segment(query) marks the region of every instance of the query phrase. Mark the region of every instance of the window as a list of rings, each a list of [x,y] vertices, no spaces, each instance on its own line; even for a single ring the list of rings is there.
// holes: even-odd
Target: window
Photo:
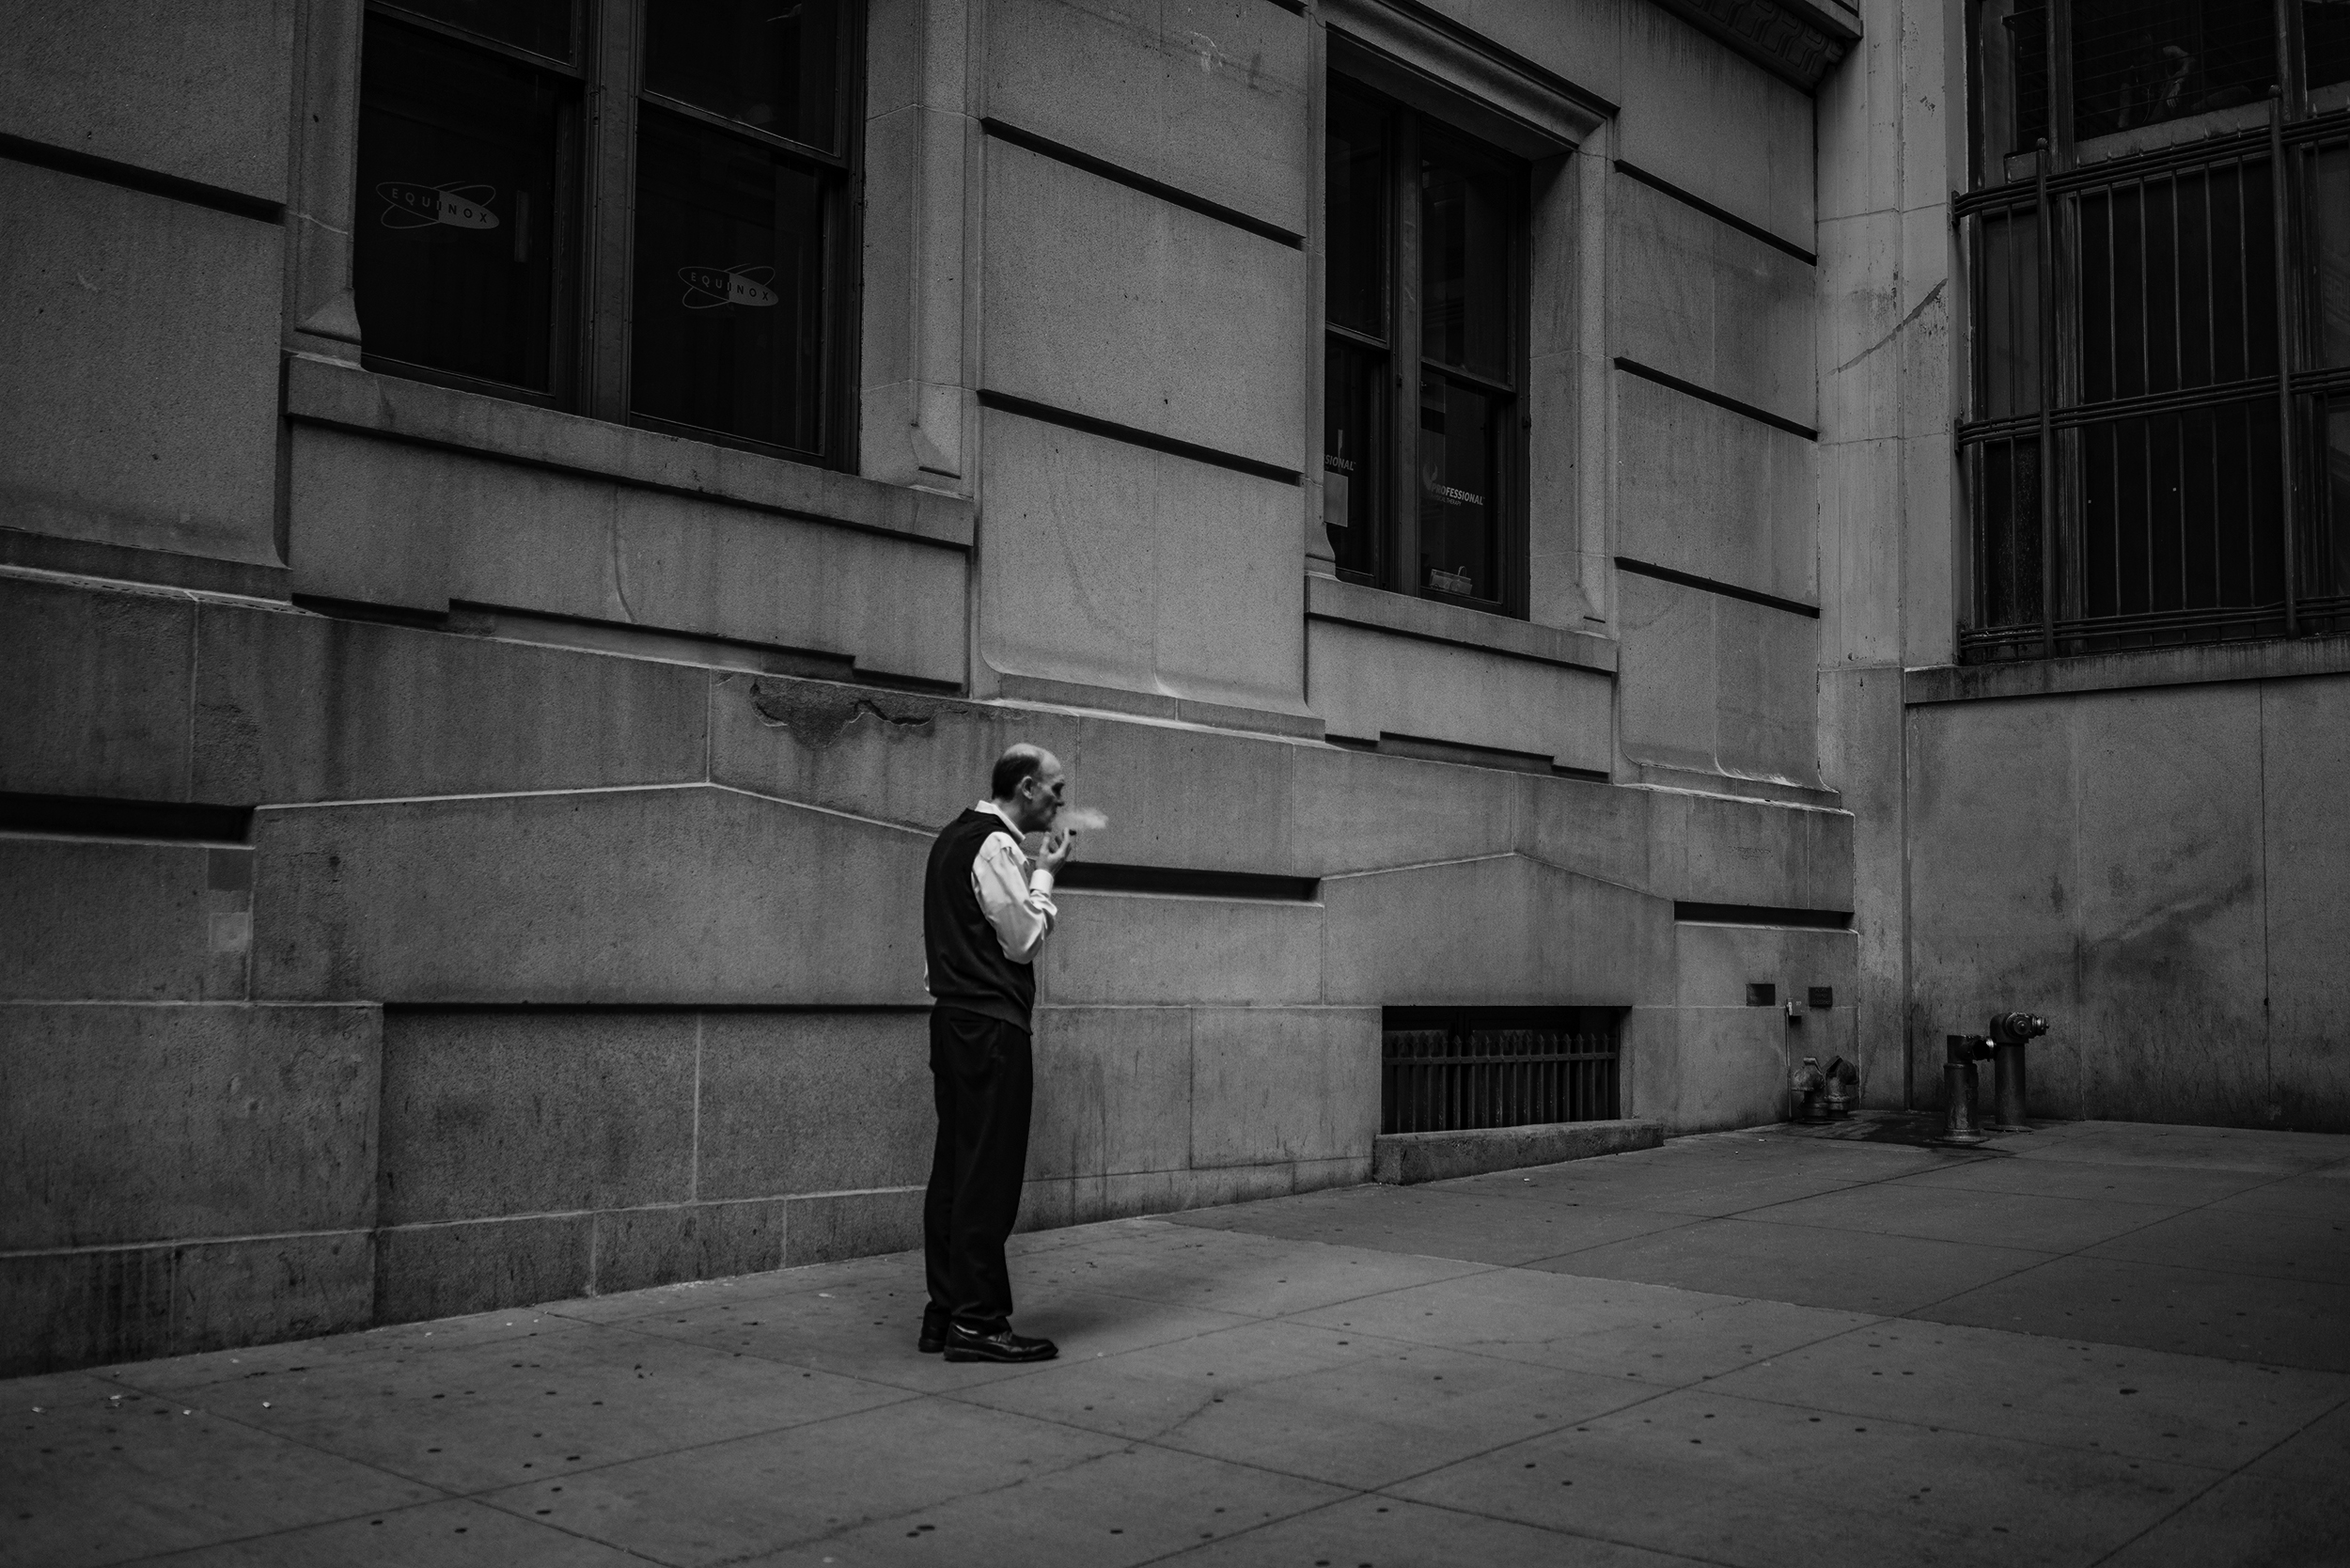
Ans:
[[[377,368],[843,466],[850,461],[843,393],[851,329],[854,0],[406,0],[370,6],[364,40],[354,286],[367,362]]]
[[[1959,199],[1970,272],[1974,353],[1970,408],[1958,431],[1972,531],[1972,578],[1959,639],[1963,659],[2001,659],[2350,629],[2350,36],[2336,39],[2336,4],[2279,8],[2269,0],[1980,0],[1973,13],[1973,191]]]
[[[1324,517],[1340,574],[1354,581],[1505,613],[1525,614],[1523,449],[1525,166],[1419,114],[1333,79],[1327,133]]]

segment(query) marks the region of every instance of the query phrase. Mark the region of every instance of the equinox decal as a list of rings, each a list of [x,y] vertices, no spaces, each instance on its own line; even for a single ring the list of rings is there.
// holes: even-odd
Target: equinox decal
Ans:
[[[713,309],[734,305],[760,307],[772,306],[778,303],[778,295],[766,285],[776,270],[772,266],[742,266],[725,269],[706,266],[681,267],[678,274],[687,287],[682,303],[689,309]]]
[[[435,187],[413,181],[387,181],[377,184],[376,193],[387,205],[380,219],[384,226],[396,228],[411,228],[439,225],[462,228],[485,230],[499,227],[500,218],[489,209],[496,195],[494,185],[453,182]]]

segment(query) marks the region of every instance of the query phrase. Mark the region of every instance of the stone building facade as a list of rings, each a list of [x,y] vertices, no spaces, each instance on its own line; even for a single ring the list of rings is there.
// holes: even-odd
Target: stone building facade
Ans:
[[[2315,623],[2210,647],[1985,644],[1968,420],[1978,419],[1969,88],[1973,7],[1750,0],[817,0],[797,7],[540,0],[37,4],[0,42],[0,804],[1,1368],[66,1367],[715,1276],[910,1246],[929,1143],[917,886],[925,846],[1013,738],[1050,745],[1111,826],[1086,842],[1040,974],[1039,1108],[1023,1223],[1044,1227],[1362,1181],[1395,1093],[1383,1055],[1409,1028],[1572,1035],[1595,1061],[1573,1114],[1642,1116],[1683,1132],[1776,1121],[1796,1059],[1853,1059],[1869,1105],[1932,1104],[1942,1036],[2005,1004],[2056,1016],[2035,1085],[2045,1113],[2350,1127],[2350,1081],[2332,1024],[2348,661]]]

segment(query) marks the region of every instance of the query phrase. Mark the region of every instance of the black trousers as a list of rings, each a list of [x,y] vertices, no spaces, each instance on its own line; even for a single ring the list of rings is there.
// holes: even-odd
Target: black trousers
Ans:
[[[949,1321],[978,1333],[1005,1328],[1013,1307],[1004,1247],[1016,1217],[1022,1192],[1031,1112],[1032,1061],[1030,1033],[1004,1022],[945,1007],[933,1008],[929,1036],[938,1127],[923,1215],[929,1299],[924,1326],[941,1332]]]

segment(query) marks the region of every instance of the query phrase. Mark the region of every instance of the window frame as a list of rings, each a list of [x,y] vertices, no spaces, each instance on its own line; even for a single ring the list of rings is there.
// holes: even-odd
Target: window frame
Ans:
[[[856,471],[858,358],[862,339],[861,257],[864,194],[866,0],[840,0],[834,99],[836,151],[818,148],[651,91],[644,83],[646,12],[661,0],[571,0],[572,58],[560,60],[415,11],[398,0],[365,0],[366,16],[445,38],[574,84],[570,123],[559,139],[551,390],[543,392],[397,359],[368,351],[361,317],[360,363],[371,370],[829,469]],[[706,131],[727,135],[817,170],[823,188],[823,302],[818,447],[811,450],[641,414],[633,407],[635,189],[641,112],[646,103]],[[362,58],[360,115],[366,113]]]
[[[1327,99],[1347,98],[1384,116],[1387,132],[1386,212],[1384,248],[1386,336],[1384,343],[1332,320],[1325,301],[1321,321],[1323,406],[1328,406],[1328,348],[1334,342],[1385,355],[1386,381],[1384,511],[1375,520],[1371,571],[1332,565],[1340,580],[1519,620],[1528,618],[1530,369],[1531,162],[1494,145],[1456,119],[1399,99],[1333,65],[1326,76]],[[1419,176],[1422,146],[1432,126],[1438,140],[1505,171],[1508,180],[1509,363],[1513,380],[1506,385],[1465,368],[1429,361],[1422,350]],[[1458,382],[1495,400],[1506,412],[1495,444],[1496,550],[1502,591],[1491,600],[1434,588],[1420,581],[1417,562],[1419,535],[1419,382],[1429,374]],[[1321,133],[1326,149],[1331,108],[1325,101]],[[1331,240],[1324,226],[1324,278]],[[1327,179],[1316,199],[1327,200]]]
[[[1969,191],[1952,194],[1967,301],[1969,349],[1953,438],[1960,477],[1956,648],[1960,663],[1987,663],[2350,632],[2350,596],[2312,591],[2328,572],[2335,510],[2324,468],[2328,411],[2350,405],[2350,366],[2323,363],[2315,158],[2350,149],[2350,108],[2311,115],[2298,8],[2284,8],[2271,28],[2280,87],[2253,126],[2240,110],[2217,110],[2173,143],[2083,158],[2075,139],[2070,0],[2045,0],[2048,135],[2032,154],[2008,154],[1989,168],[1985,0],[1972,0],[1966,10]],[[2274,276],[2244,291],[2245,306],[2274,293],[2274,364],[2240,378],[2088,399],[2086,305],[2096,284],[2088,208],[2104,201],[2107,218],[2126,195],[2146,207],[2161,186],[2174,203],[2184,184],[2257,166],[2269,186],[2266,228]],[[2239,514],[2253,521],[2228,540],[2219,500],[2195,518],[2214,541],[2243,552],[2249,574],[2246,604],[2195,604],[2229,595],[2182,563],[2180,604],[2135,610],[2091,611],[2101,566],[2119,572],[2124,548],[2150,553],[2162,543],[2163,510],[2150,497],[2145,518],[2111,534],[2112,563],[2092,555],[2088,471],[2092,441],[2154,440],[2164,419],[2245,419],[2242,456],[2273,464],[2274,521],[2258,517],[2260,495],[2248,493]],[[2034,256],[2026,266],[2034,320],[1993,308],[1994,228],[2029,221]],[[2038,384],[2031,407],[1993,413],[1998,348],[2020,343],[2019,331],[2032,337]],[[2190,249],[2149,243],[2134,262],[2149,279],[2160,262],[2175,277]],[[2278,598],[2260,597],[2260,559],[2276,552]],[[2170,504],[2185,541],[2190,511],[2184,500]],[[2249,435],[2262,417],[2274,420],[2274,442]],[[2016,482],[2031,451],[2030,493]],[[2030,173],[2015,177],[2015,160],[2029,159]]]

